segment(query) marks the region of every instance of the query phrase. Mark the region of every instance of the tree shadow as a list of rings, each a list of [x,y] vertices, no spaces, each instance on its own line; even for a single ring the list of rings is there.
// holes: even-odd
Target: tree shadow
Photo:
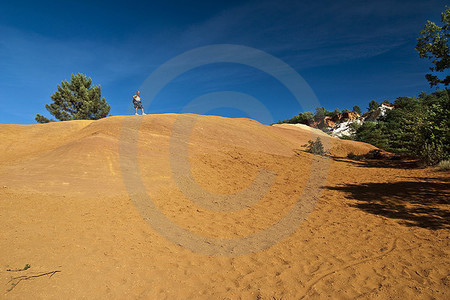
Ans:
[[[408,226],[414,226],[436,230],[439,229],[450,228],[450,184],[448,178],[433,178],[432,181],[405,181],[390,183],[381,183],[347,184],[342,186],[332,187],[328,187],[328,189],[342,191],[346,193],[348,199],[352,200],[351,206],[356,207],[366,212],[377,215],[399,220],[401,224]],[[420,180],[427,180],[424,177]]]
[[[355,160],[347,158],[337,157],[331,157],[335,161],[349,163],[355,166],[367,168],[381,168],[404,169],[414,169],[423,168],[418,160],[410,160],[401,159],[397,160],[387,159],[365,159]]]
[[[413,179],[417,181],[429,181],[433,182],[438,181],[444,183],[450,183],[450,177],[419,177],[407,176],[403,176],[399,178],[402,178]]]

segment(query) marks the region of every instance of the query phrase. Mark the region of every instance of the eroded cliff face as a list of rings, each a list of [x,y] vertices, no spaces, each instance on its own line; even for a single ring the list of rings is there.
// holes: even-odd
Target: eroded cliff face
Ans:
[[[361,125],[367,121],[376,121],[387,114],[388,111],[394,109],[394,106],[389,104],[383,103],[381,106],[374,110],[361,115],[355,112],[345,112],[337,115],[333,117],[325,116],[322,120],[311,122],[309,126],[327,131],[329,131],[332,136],[336,137],[349,136],[354,133],[351,124],[355,123]]]

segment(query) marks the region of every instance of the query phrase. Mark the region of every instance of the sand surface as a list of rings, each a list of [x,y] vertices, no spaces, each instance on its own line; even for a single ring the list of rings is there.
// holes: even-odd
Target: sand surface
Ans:
[[[363,154],[376,148],[367,144],[331,138],[325,142],[333,157],[320,159],[301,150],[308,140],[315,139],[314,132],[293,126],[265,126],[253,120],[206,116],[165,114],[143,116],[111,117],[96,121],[76,121],[34,125],[0,125],[0,299],[122,299],[126,298],[159,299],[444,299],[450,298],[449,173],[413,167],[410,163],[399,161],[353,161],[345,158],[348,153]],[[309,196],[311,177],[320,187],[312,211],[290,234],[271,244],[263,238],[254,238],[252,246],[263,249],[244,254],[242,248],[236,247],[219,255],[208,255],[201,252],[211,246],[209,240],[217,241],[244,240],[278,224],[304,196]],[[166,238],[163,223],[152,226],[153,217],[137,205],[132,187],[141,184],[156,208],[171,223],[205,239],[201,244],[188,244],[184,235]],[[227,206],[228,195],[240,195],[249,188],[262,193],[261,199],[235,210]],[[188,194],[196,189],[202,190],[197,198],[214,199],[210,204],[225,210],[215,210],[193,201]],[[258,181],[261,168],[274,175],[272,183]],[[327,172],[318,172],[314,161],[320,161]],[[241,196],[234,209],[249,199]],[[22,271],[7,271],[22,268],[28,263],[32,268]],[[31,277],[54,271],[59,271],[50,276]]]

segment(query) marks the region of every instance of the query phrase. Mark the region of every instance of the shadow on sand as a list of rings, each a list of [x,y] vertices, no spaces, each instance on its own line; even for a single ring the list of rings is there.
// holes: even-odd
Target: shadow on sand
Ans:
[[[352,203],[350,205],[369,213],[399,220],[401,224],[408,226],[416,226],[431,229],[437,229],[450,228],[450,187],[449,178],[421,178],[420,180],[414,181],[403,181],[391,183],[379,183],[351,184],[335,187],[328,187],[328,189],[336,190],[345,192]]]
[[[331,157],[335,161],[349,163],[359,167],[372,168],[382,168],[405,169],[411,169],[422,168],[418,160],[414,160],[410,159],[411,160],[401,159],[397,160],[387,159],[367,159],[355,160],[346,158],[338,157]]]

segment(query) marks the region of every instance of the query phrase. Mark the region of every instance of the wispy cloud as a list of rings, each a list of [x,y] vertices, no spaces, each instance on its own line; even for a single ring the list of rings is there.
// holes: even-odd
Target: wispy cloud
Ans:
[[[284,60],[297,69],[334,64],[349,60],[375,56],[386,52],[413,39],[411,28],[417,27],[411,16],[427,6],[422,0],[406,6],[403,2],[381,1],[347,1],[315,1],[306,5],[303,1],[254,1],[231,7],[201,22],[187,27],[174,27],[160,33],[131,32],[126,40],[106,42],[102,41],[68,38],[63,40],[44,36],[7,27],[0,27],[0,63],[3,70],[1,77],[14,78],[17,84],[24,80],[56,77],[60,79],[62,70],[89,72],[102,80],[104,84],[139,74],[149,73],[165,61],[178,54],[196,47],[218,43],[227,43],[251,46],[268,52]]]
[[[181,35],[180,44],[195,47],[200,45],[218,43],[233,43],[246,45],[258,48],[286,59],[300,68],[331,64],[353,59],[376,56],[414,39],[411,33],[417,28],[416,19],[412,16],[422,13],[424,8],[429,7],[429,3],[425,5],[422,0],[408,3],[387,1],[315,1],[306,5],[303,1],[274,1],[252,2],[228,9],[202,23],[193,25]]]

